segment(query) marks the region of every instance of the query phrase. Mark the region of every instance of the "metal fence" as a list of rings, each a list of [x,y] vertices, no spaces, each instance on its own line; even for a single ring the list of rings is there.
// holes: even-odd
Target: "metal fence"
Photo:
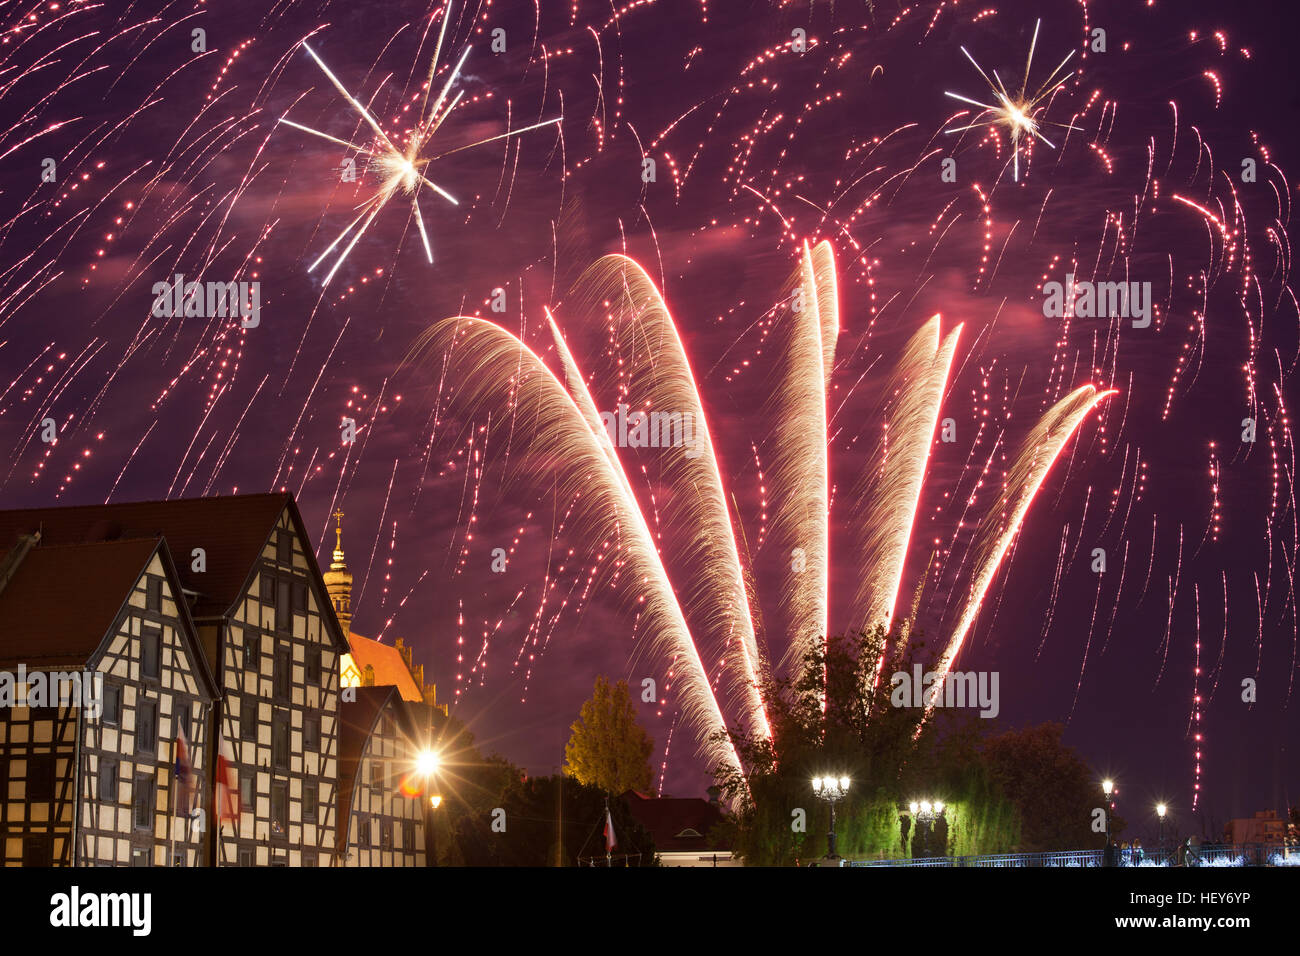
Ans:
[[[850,861],[846,865],[857,867],[946,867],[1079,868],[1102,867],[1103,850],[1098,849],[957,857],[938,857]],[[1300,847],[1277,844],[1208,844],[1189,847],[1183,865],[1193,867],[1272,866],[1300,866]],[[1162,851],[1158,849],[1146,850],[1140,861],[1130,853],[1126,855],[1121,852],[1117,860],[1118,867],[1161,867],[1178,865],[1177,847],[1170,847]]]

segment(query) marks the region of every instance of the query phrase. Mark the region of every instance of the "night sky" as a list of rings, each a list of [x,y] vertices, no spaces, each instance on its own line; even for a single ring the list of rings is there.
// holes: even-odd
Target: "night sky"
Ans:
[[[542,307],[554,311],[602,409],[612,407],[618,355],[594,311],[568,299],[573,282],[599,256],[620,251],[639,261],[664,292],[697,377],[737,525],[750,548],[767,648],[784,652],[778,582],[786,554],[764,547],[762,469],[780,411],[772,315],[806,241],[831,240],[838,259],[842,322],[831,389],[832,629],[845,630],[845,597],[862,568],[839,539],[859,472],[881,446],[878,400],[903,344],[930,315],[964,327],[941,415],[955,419],[957,441],[934,444],[901,591],[908,598],[925,575],[918,620],[932,640],[952,626],[969,576],[973,527],[996,501],[1017,443],[1052,402],[1085,382],[1120,390],[1086,420],[1040,491],[955,666],[1000,672],[1002,725],[1057,720],[1095,770],[1118,780],[1120,814],[1138,823],[1159,798],[1189,825],[1195,783],[1207,826],[1298,799],[1300,779],[1288,751],[1297,734],[1294,453],[1289,423],[1300,329],[1289,272],[1297,109],[1282,2],[875,2],[455,2],[430,98],[468,46],[471,52],[449,95],[464,94],[421,155],[426,158],[558,116],[562,122],[437,158],[424,171],[460,204],[422,188],[418,197],[434,261],[429,264],[409,196],[398,190],[323,284],[353,233],[309,271],[382,184],[367,155],[379,140],[301,46],[304,40],[399,144],[419,117],[443,6],[401,2],[0,3],[0,441],[8,451],[0,503],[28,507],[288,489],[295,494],[327,565],[329,513],[342,506],[358,633],[406,640],[483,747],[541,774],[561,763],[569,726],[597,674],[658,681],[665,706],[641,705],[664,792],[699,795],[709,779],[676,708],[667,662],[641,651],[626,581],[585,584],[601,542],[571,524],[544,466],[474,437],[486,409],[463,407],[436,354],[403,364],[422,331],[450,315],[483,315],[522,337],[558,372]],[[1017,182],[1005,129],[944,132],[980,120],[954,93],[986,101],[988,85],[961,49],[1017,90],[1039,16],[1031,89],[1072,50],[1067,82],[1043,103],[1041,141],[1021,152]],[[1044,318],[1042,285],[1066,277],[1151,283],[1156,315],[1147,330],[1118,319]],[[179,272],[188,279],[261,282],[261,325],[243,331],[228,318],[154,317],[152,287]],[[697,571],[673,556],[673,528],[654,521],[665,488],[654,455],[629,451],[625,462],[679,590]],[[1199,778],[1191,728],[1199,692],[1204,743]],[[276,122],[285,118],[365,149],[361,152]],[[494,547],[514,548],[506,573],[490,572]],[[339,441],[345,415],[359,424],[354,446]],[[58,422],[57,445],[40,440],[45,416]],[[1258,681],[1258,703],[1242,703],[1242,679]],[[1107,552],[1106,574],[1091,571],[1093,548]],[[1246,417],[1257,419],[1257,442],[1241,442]],[[656,160],[655,182],[642,182],[643,155]],[[946,157],[957,159],[955,183],[940,178]],[[490,310],[494,288],[505,289],[505,313]],[[806,52],[791,50],[794,29],[806,30]]]

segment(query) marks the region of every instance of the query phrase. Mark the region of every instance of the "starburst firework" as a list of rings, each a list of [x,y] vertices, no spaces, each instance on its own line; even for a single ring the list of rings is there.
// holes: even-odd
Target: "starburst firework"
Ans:
[[[438,95],[430,105],[428,95],[432,90],[452,5],[448,4],[443,16],[427,79],[420,119],[408,135],[405,147],[399,147],[362,103],[351,94],[315,51],[305,41],[301,44],[353,110],[376,134],[369,144],[357,144],[281,117],[279,122],[370,157],[370,166],[380,175],[380,185],[358,208],[360,212],[308,268],[311,272],[347,240],[322,283],[327,286],[342,264],[381,211],[399,194],[410,200],[410,215],[416,223],[428,261],[433,262],[432,247],[419,203],[419,193],[421,185],[455,206],[459,201],[446,189],[426,176],[425,172],[432,162],[449,155],[561,122],[562,116],[489,137],[433,155],[427,155],[427,149],[436,134],[461,101],[463,91],[450,95],[470,52],[467,46],[449,74]]]
[[[1011,141],[1013,156],[1013,179],[1019,181],[1019,157],[1026,137],[1039,140],[1051,148],[1057,148],[1039,130],[1047,121],[1040,118],[1045,109],[1044,102],[1069,79],[1069,74],[1058,76],[1074,54],[1072,50],[1033,93],[1029,92],[1029,80],[1041,19],[1036,24],[1027,57],[1024,78],[1019,92],[1013,95],[1007,89],[996,70],[992,71],[992,79],[963,45],[961,49],[987,83],[997,105],[985,103],[953,92],[944,92],[949,97],[979,107],[983,110],[973,123],[946,131],[952,133],[993,126],[1006,128]],[[1050,123],[1065,129],[1079,129],[1066,124]]]

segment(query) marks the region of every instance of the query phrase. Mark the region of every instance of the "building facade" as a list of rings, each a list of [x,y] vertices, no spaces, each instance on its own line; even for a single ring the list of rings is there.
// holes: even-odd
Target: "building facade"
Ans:
[[[208,767],[205,751],[216,687],[200,647],[176,569],[164,541],[154,538],[58,546],[44,545],[39,532],[18,537],[5,555],[0,581],[0,830],[5,865],[197,866],[206,862],[204,820],[200,811]],[[188,779],[177,780],[176,766],[185,766]]]
[[[0,545],[10,558],[20,551],[19,543],[38,534],[41,545],[33,554],[61,547],[126,547],[130,540],[145,539],[177,556],[170,602],[178,621],[188,620],[215,697],[201,716],[189,701],[193,760],[201,775],[201,811],[185,842],[198,838],[205,851],[184,861],[223,865],[333,865],[337,856],[339,664],[348,646],[331,606],[298,509],[290,494],[267,494],[79,507],[0,512]],[[164,698],[130,668],[112,678],[121,684],[131,730],[105,728],[97,741],[105,761],[118,760],[119,774],[136,773],[135,701],[143,702],[145,719],[156,715],[156,733],[169,735],[185,720],[183,703]],[[217,749],[227,753],[238,805],[230,815],[212,815]],[[27,651],[50,650],[51,634],[61,635],[63,623],[55,607],[47,604],[29,610],[35,625]],[[159,812],[165,812],[171,751],[157,755]],[[137,784],[123,775],[117,801],[126,801]],[[96,841],[90,853],[101,854],[99,828],[89,828]],[[152,621],[147,632],[149,645],[162,621]],[[121,863],[118,847],[111,848],[111,859]]]
[[[339,840],[343,866],[425,867],[430,848],[426,846],[426,829],[430,825],[435,783],[421,772],[420,754],[429,746],[432,712],[426,705],[404,701],[395,685],[346,688],[342,705],[342,760]]]

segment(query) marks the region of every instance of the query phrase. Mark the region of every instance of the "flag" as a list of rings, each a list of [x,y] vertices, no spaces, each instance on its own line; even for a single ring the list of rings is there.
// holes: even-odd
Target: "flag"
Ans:
[[[609,809],[606,806],[606,819],[604,832],[606,847],[606,853],[609,854],[617,845],[613,824]]]
[[[217,758],[215,779],[216,783],[217,823],[227,820],[238,820],[242,809],[239,790],[237,769],[234,765],[234,755],[230,743],[223,737],[220,742]]]
[[[174,763],[173,770],[178,792],[176,810],[178,814],[188,817],[190,812],[193,776],[189,745],[183,729],[178,722],[176,739],[174,743]]]

